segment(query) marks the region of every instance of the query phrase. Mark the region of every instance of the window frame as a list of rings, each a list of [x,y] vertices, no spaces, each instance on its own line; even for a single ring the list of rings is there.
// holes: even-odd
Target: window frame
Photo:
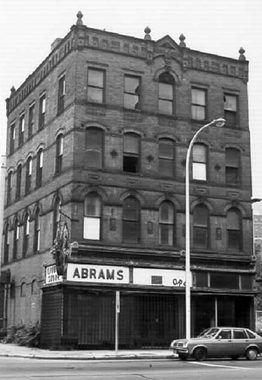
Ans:
[[[236,127],[238,125],[239,121],[239,96],[236,94],[235,93],[225,92],[224,95],[224,118],[226,121],[226,125],[232,126]],[[228,109],[226,105],[227,101],[227,97],[231,97],[235,99],[236,106],[236,110],[233,110],[229,108]]]
[[[142,80],[140,76],[127,74],[124,74],[124,100],[123,98],[124,109],[128,110],[139,111],[141,108],[141,84]],[[129,80],[137,80],[138,84],[134,91],[130,91],[127,81]],[[130,102],[128,101],[129,97],[131,99],[137,99],[135,106],[130,106]]]
[[[46,121],[45,119],[46,111],[46,93],[44,92],[39,98],[39,130],[43,129],[45,125]]]
[[[34,234],[34,252],[36,253],[40,252],[40,243],[41,233],[40,216],[40,209],[38,208],[35,213],[35,217]]]
[[[123,202],[122,215],[122,239],[123,243],[128,244],[137,244],[140,242],[141,234],[141,208],[140,203],[136,198],[132,196],[128,196]],[[133,202],[135,206],[135,211],[133,208],[133,212],[137,214],[137,218],[131,218],[126,216],[126,211],[127,211],[125,207],[127,206],[129,201]],[[135,229],[134,238],[130,238],[130,234],[127,233],[127,231],[132,231],[131,225],[132,226],[136,227],[132,230],[134,231]]]
[[[58,92],[57,109],[57,113],[58,115],[62,113],[64,111],[65,105],[66,84],[65,77],[65,73],[58,78]]]
[[[33,134],[33,130],[35,122],[35,103],[33,103],[29,106],[28,115],[28,138],[30,138]]]
[[[10,124],[10,144],[9,149],[11,155],[14,151],[15,149],[15,145],[16,129],[16,123],[15,121]]]
[[[123,172],[128,173],[137,174],[141,173],[141,137],[139,134],[132,132],[127,132],[123,134]],[[128,138],[135,139],[137,140],[136,145],[138,145],[138,147],[137,152],[133,152],[129,151],[126,147]],[[132,170],[127,170],[129,168]],[[134,168],[134,170],[131,169]]]
[[[169,72],[165,71],[165,72],[161,73],[158,78],[158,113],[171,116],[174,115],[174,108],[175,88],[175,82],[174,78]],[[169,86],[170,86],[172,96],[171,97],[171,98],[163,96],[162,95],[162,85]],[[166,108],[161,105],[161,104],[165,104],[169,106],[167,109],[171,108],[171,112],[166,112]],[[163,93],[165,92],[164,90]]]
[[[85,142],[86,162],[86,166],[98,169],[102,169],[104,166],[104,130],[101,128],[95,126],[91,126],[86,128],[85,138]],[[99,136],[99,139],[100,147],[98,143],[94,148],[94,146],[88,145],[88,135],[90,135],[92,131],[94,132],[98,132]],[[97,162],[97,166],[96,164],[90,165],[90,160],[88,160],[89,154],[93,157],[96,153],[98,157]]]
[[[202,122],[200,121],[205,121],[207,118],[207,89],[202,88],[194,86],[191,89],[191,116],[192,120]],[[194,97],[193,92],[196,91],[203,93],[204,97],[204,103],[203,105],[194,101]],[[194,108],[196,110],[196,114],[197,114],[197,110],[204,110],[204,117],[202,118],[194,117],[194,111],[193,113]]]
[[[241,213],[239,209],[235,207],[231,207],[227,212],[226,217],[226,237],[227,249],[229,250],[233,250],[238,252],[242,252],[243,240],[243,230]],[[239,228],[228,228],[229,220],[229,214],[234,212],[237,218],[237,223]],[[232,240],[233,241],[237,242],[237,244],[232,244]]]
[[[62,133],[61,133],[57,136],[56,141],[56,158],[55,165],[56,163],[55,172],[56,174],[60,174],[62,172],[63,166],[63,156],[64,146],[63,148],[64,142],[64,137]]]
[[[7,223],[5,227],[4,244],[4,264],[7,264],[9,260],[9,254],[10,242],[10,238],[9,223]]]
[[[37,153],[36,162],[36,188],[38,188],[42,186],[43,167],[43,150],[44,149],[40,148]]]
[[[93,192],[86,194],[84,201],[83,225],[83,238],[87,240],[98,241],[102,240],[101,239],[102,233],[101,228],[102,230],[102,212],[103,208],[102,199],[100,195],[94,192]],[[92,200],[92,203],[95,209],[90,211],[92,212],[88,212],[87,209],[88,203],[87,205],[88,201]],[[89,234],[88,227],[88,226],[92,225],[91,226],[90,231],[92,227],[93,228],[95,233]]]
[[[175,219],[176,215],[175,210],[173,203],[167,200],[165,200],[160,204],[159,209],[159,222],[158,220],[159,226],[159,245],[167,246],[172,247],[175,245]],[[161,210],[166,204],[169,209],[168,214],[171,209],[172,216],[172,220],[170,221],[162,220],[162,215]],[[163,241],[162,236],[163,236],[162,232],[165,232],[166,226],[168,230],[168,241],[167,243]],[[171,244],[169,244],[170,237],[172,240]]]
[[[208,147],[206,144],[199,142],[198,143],[194,143],[192,151],[192,180],[195,181],[207,182],[208,180]],[[200,147],[202,147],[204,150],[204,161],[200,161],[195,159],[194,155],[194,151],[198,145],[199,148]],[[200,164],[203,169],[204,177],[206,178],[199,178],[201,177],[197,174],[199,170],[198,171],[197,167],[200,167]]]
[[[204,249],[209,249],[210,241],[210,215],[208,207],[204,204],[203,203],[199,203],[194,207],[193,214],[193,245],[195,248]],[[196,233],[198,232],[201,231],[201,237],[206,236],[204,237],[205,241],[204,244],[199,244],[198,241],[200,240],[196,240]],[[200,223],[198,217],[199,214],[203,215],[203,209],[205,209],[206,215],[206,224],[201,223],[202,219]],[[197,215],[196,211],[197,211],[200,210],[198,215]],[[199,232],[198,235],[199,237]]]
[[[104,104],[105,102],[105,91],[106,75],[106,71],[103,69],[95,67],[88,67],[87,72],[87,101],[91,103],[100,104]],[[91,79],[92,81],[92,77],[90,74],[93,72],[98,72],[102,74],[102,85],[97,84],[92,84]],[[93,96],[89,94],[96,90],[100,95],[101,99],[101,101],[97,101]]]
[[[170,178],[174,178],[175,176],[175,143],[172,139],[166,138],[160,138],[158,144],[158,159],[159,175],[162,177]],[[172,153],[172,157],[170,157],[170,158],[161,154],[160,149],[161,151],[160,147],[162,143],[172,145],[171,147]],[[169,171],[169,174],[164,174],[163,166],[166,166],[164,165],[165,161],[167,165],[167,171]],[[170,172],[168,168],[168,167],[170,165],[171,167]],[[161,166],[161,161],[164,164],[162,165]]]
[[[18,218],[15,218],[14,224],[13,241],[13,261],[17,260],[18,247],[19,235],[19,223]]]
[[[33,160],[31,156],[29,156],[26,162],[26,172],[25,189],[25,193],[26,195],[30,193],[32,189],[32,170]]]
[[[30,225],[30,217],[29,213],[26,213],[24,220],[24,226],[23,243],[23,257],[26,257],[28,253],[29,243]]]
[[[11,204],[12,200],[12,188],[13,182],[12,184],[13,180],[13,173],[14,172],[10,171],[7,176],[7,206],[9,206]]]
[[[228,147],[225,151],[225,180],[226,186],[231,186],[235,187],[235,186],[239,187],[241,183],[241,157],[240,150],[236,148],[232,147]],[[234,158],[236,162],[237,160],[237,165],[234,166],[228,162],[229,160],[226,154],[230,152],[228,151],[235,152],[236,154]],[[229,171],[234,171],[235,175],[234,176],[236,179],[234,183],[233,179],[233,175],[229,176]]]
[[[17,168],[16,183],[16,200],[19,200],[21,196],[21,192],[22,176],[22,164],[19,164]]]
[[[20,115],[19,120],[19,129],[18,144],[19,148],[24,142],[25,126],[25,114],[24,112]]]

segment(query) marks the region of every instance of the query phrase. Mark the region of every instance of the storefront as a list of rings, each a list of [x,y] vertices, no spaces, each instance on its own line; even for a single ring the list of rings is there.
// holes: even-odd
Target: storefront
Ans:
[[[118,348],[150,348],[168,347],[171,340],[185,335],[184,317],[185,309],[185,272],[181,270],[92,265],[69,263],[65,278],[57,276],[55,266],[46,267],[46,284],[43,289],[41,347],[54,347],[65,346],[81,348],[114,348],[116,336],[116,314],[118,321]],[[205,291],[196,288],[192,281],[192,334],[197,334],[204,328],[214,325],[225,325],[250,326],[252,319],[252,307],[253,297],[252,292],[228,292],[222,291],[210,294],[210,288]]]

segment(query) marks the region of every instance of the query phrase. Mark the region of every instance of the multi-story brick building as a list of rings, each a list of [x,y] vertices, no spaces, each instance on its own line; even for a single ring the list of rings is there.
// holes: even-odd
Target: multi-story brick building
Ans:
[[[148,26],[142,39],[86,27],[82,22],[82,14],[78,13],[77,22],[63,39],[56,40],[49,55],[17,90],[13,89],[7,103],[8,130],[6,194],[4,217],[4,252],[2,260],[2,271],[10,270],[11,279],[7,289],[7,324],[33,323],[41,319],[43,346],[54,344],[102,347],[113,346],[115,330],[115,307],[119,316],[119,347],[169,346],[170,338],[182,337],[185,327],[185,159],[190,140],[200,127],[213,119],[224,117],[227,123],[222,129],[212,126],[203,131],[194,145],[190,177],[192,301],[192,328],[193,334],[210,325],[242,325],[254,327],[254,287],[255,262],[252,255],[251,167],[247,91],[248,65],[241,47],[238,60],[192,50],[186,46],[185,37],[181,34],[178,44],[168,35],[156,41],[152,40]],[[61,277],[57,276],[54,258]]]

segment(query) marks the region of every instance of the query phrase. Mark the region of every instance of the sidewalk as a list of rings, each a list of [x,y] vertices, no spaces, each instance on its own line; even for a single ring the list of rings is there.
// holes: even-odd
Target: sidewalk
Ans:
[[[47,350],[36,348],[31,348],[17,345],[13,344],[8,344],[0,343],[0,357],[16,357],[25,358],[63,360],[106,360],[141,359],[169,359],[176,358],[172,351],[167,349],[159,350],[147,349],[149,350],[118,350],[117,354],[114,350],[99,350],[95,351],[85,350],[77,350],[63,351]]]

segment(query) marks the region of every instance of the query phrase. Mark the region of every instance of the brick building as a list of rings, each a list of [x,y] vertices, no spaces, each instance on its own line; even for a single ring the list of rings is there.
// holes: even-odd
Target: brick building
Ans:
[[[90,28],[84,25],[79,11],[76,22],[65,37],[54,42],[50,54],[16,91],[13,87],[7,102],[8,132],[6,193],[5,202],[2,271],[10,270],[10,284],[5,285],[7,296],[7,324],[34,323],[41,319],[41,345],[45,346],[66,344],[81,347],[113,347],[115,337],[115,309],[119,318],[119,347],[168,347],[171,338],[183,336],[185,328],[185,159],[189,143],[196,131],[210,120],[225,117],[226,124],[224,128],[211,127],[204,131],[194,144],[190,179],[192,299],[192,330],[194,334],[211,325],[242,325],[254,327],[254,287],[255,264],[252,253],[251,171],[247,89],[248,65],[241,47],[238,60],[192,50],[187,47],[183,34],[176,43],[168,34],[157,41],[152,40],[148,26],[142,39]]]

